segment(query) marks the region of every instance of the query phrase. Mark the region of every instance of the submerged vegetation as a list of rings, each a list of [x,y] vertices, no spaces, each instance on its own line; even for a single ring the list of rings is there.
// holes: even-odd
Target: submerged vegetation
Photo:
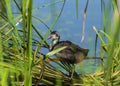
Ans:
[[[42,6],[42,7],[46,7],[53,4],[62,3],[62,6],[59,13],[58,17],[54,19],[53,23],[48,27],[42,20],[33,16],[32,13],[34,12],[33,7],[33,1],[31,0],[0,0],[1,1],[0,6],[0,86],[29,86],[36,85],[34,86],[42,85],[40,86],[45,85],[49,86],[50,85],[67,86],[71,85],[72,86],[92,86],[90,85],[97,86],[119,86],[120,84],[120,30],[120,1],[118,0],[109,0],[106,5],[103,0],[101,0],[101,10],[103,14],[103,21],[104,19],[103,26],[98,32],[97,28],[93,25],[93,30],[95,31],[96,35],[96,44],[98,39],[99,41],[100,39],[100,58],[104,60],[101,62],[102,66],[100,66],[101,70],[96,70],[94,73],[81,75],[82,74],[75,74],[73,78],[72,79],[60,69],[61,67],[64,71],[71,72],[71,70],[68,70],[68,65],[63,64],[59,62],[55,59],[51,59],[50,56],[54,55],[55,53],[60,51],[60,50],[65,48],[63,47],[61,48],[52,52],[46,53],[48,54],[43,54],[41,50],[44,46],[44,48],[48,48],[49,45],[46,40],[50,31],[51,31],[61,15],[62,12],[64,8],[65,3],[67,3],[66,0],[58,0]],[[45,36],[44,37],[32,21],[35,19],[49,29],[46,30]],[[76,18],[78,18],[78,10],[79,12],[78,5],[78,1],[80,0],[75,0],[76,4]],[[18,14],[13,13],[13,5],[18,11],[19,9]],[[59,65],[60,68],[56,68],[50,63],[53,62],[58,65]],[[84,15],[86,15],[87,7],[88,1],[84,12]],[[84,22],[85,24],[85,19]],[[38,40],[35,39],[37,38]]]

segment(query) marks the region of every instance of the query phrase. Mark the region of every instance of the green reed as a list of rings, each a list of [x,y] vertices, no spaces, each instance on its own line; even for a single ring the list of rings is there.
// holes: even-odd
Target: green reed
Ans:
[[[32,86],[32,84],[39,84],[39,82],[41,82],[48,85],[79,85],[92,86],[90,85],[97,86],[116,86],[120,84],[120,77],[119,79],[120,73],[120,63],[119,65],[120,59],[120,34],[119,36],[120,30],[120,15],[117,1],[109,1],[108,4],[104,4],[104,0],[101,0],[101,5],[103,16],[103,26],[99,32],[96,27],[95,25],[93,28],[98,37],[98,40],[100,40],[100,57],[104,60],[100,62],[103,65],[96,67],[99,69],[94,72],[96,73],[82,75],[78,74],[76,78],[76,76],[71,80],[69,76],[66,76],[62,70],[60,68],[64,69],[64,71],[69,71],[68,69],[68,65],[62,64],[61,64],[57,61],[53,62],[59,67],[57,68],[50,64],[51,60],[50,56],[51,56],[65,48],[66,47],[63,47],[57,50],[44,54],[41,51],[42,47],[44,46],[48,48],[48,44],[49,45],[46,41],[48,35],[55,25],[61,15],[62,12],[64,8],[65,3],[67,3],[66,0],[51,1],[50,3],[45,5],[40,8],[48,7],[52,5],[59,3],[63,3],[59,13],[58,17],[54,18],[54,20],[50,26],[49,28],[44,21],[31,15],[35,11],[32,9],[33,5],[33,1],[31,0],[22,0],[18,2],[17,0],[4,0],[0,3],[3,3],[0,10],[2,10],[0,13],[0,49],[0,85],[3,86],[7,86],[11,85],[14,86],[18,85],[18,86],[22,85],[27,86]],[[36,20],[48,28],[44,36],[41,33],[37,27],[33,24],[32,20]],[[17,9],[18,7],[19,13],[16,17],[13,12],[12,7],[13,2],[15,5]],[[78,5],[79,0],[76,0],[76,15],[78,19],[78,12],[79,10]],[[110,16],[111,10],[109,7],[113,8],[113,13],[112,17],[111,14]],[[21,27],[18,27],[19,23],[22,23]],[[5,8],[2,8],[4,4],[5,4]],[[40,39],[38,40],[34,39],[36,38]]]

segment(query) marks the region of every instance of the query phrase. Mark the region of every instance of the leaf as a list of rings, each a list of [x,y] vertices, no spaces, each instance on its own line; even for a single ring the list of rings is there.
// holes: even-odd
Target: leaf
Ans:
[[[51,56],[61,51],[66,48],[68,47],[66,46],[59,48],[52,51],[46,54],[46,58],[47,57]]]
[[[76,16],[78,20],[78,14],[79,16],[78,11],[78,0],[76,0]]]

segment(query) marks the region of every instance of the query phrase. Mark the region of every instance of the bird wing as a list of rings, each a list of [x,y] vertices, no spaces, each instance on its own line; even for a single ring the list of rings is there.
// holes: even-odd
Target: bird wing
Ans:
[[[67,56],[66,53],[69,55],[69,53],[73,55],[77,52],[83,52],[81,53],[85,54],[86,57],[89,51],[90,50],[82,48],[75,44],[69,41],[62,41],[58,43],[54,46],[54,49],[60,48],[64,46],[66,46],[68,47],[63,50],[59,52]]]
[[[62,59],[62,61],[70,63],[74,63],[75,61],[75,51],[71,45],[72,43],[68,41],[62,41],[60,42],[56,45],[55,44],[54,49],[57,49],[63,47],[63,46],[67,46],[67,48],[65,48],[65,49],[61,51],[56,54],[58,57],[63,57],[59,59]]]
[[[62,41],[58,43],[54,46],[54,49],[61,48],[61,47],[65,46],[68,47],[63,50],[62,51],[69,53],[71,52],[74,53],[79,49],[79,46],[76,45],[69,41]]]

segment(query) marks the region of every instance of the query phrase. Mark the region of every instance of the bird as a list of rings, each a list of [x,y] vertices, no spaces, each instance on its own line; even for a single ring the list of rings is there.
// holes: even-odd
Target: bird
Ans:
[[[69,71],[69,75],[71,80],[75,75],[75,77],[77,76],[78,78],[78,75],[75,71],[75,64],[77,64],[83,61],[83,60],[94,59],[99,59],[103,60],[103,59],[99,57],[95,57],[97,56],[90,58],[92,57],[87,56],[89,51],[89,49],[83,48],[82,48],[78,45],[72,42],[67,40],[63,41],[60,41],[60,34],[56,31],[52,31],[48,37],[48,39],[51,39],[52,41],[50,45],[49,46],[49,51],[52,51],[62,47],[66,46],[66,48],[56,53],[55,56],[57,56],[62,64],[65,66],[64,68],[68,67],[67,68],[66,70]]]
[[[66,46],[66,48],[60,51],[55,54],[59,59],[61,63],[66,67],[64,67],[68,72],[69,70],[69,74],[71,80],[75,74],[76,76],[75,68],[75,64],[77,64],[84,60],[87,56],[89,51],[89,49],[82,48],[76,44],[72,42],[67,40],[63,41],[60,41],[60,34],[56,31],[52,31],[48,37],[48,39],[51,39],[52,41],[50,45],[49,46],[49,51],[52,51],[60,48]]]
[[[49,47],[49,51],[51,51],[55,50],[64,46],[66,46],[66,48],[55,54],[58,58],[59,56],[60,61],[63,63],[70,65],[73,64],[71,65],[79,63],[84,60],[84,57],[85,59],[88,54],[89,50],[89,49],[82,48],[76,44],[72,42],[67,40],[63,41],[60,41],[60,34],[56,31],[52,31],[49,36],[49,37],[47,38],[52,40],[52,42]]]

